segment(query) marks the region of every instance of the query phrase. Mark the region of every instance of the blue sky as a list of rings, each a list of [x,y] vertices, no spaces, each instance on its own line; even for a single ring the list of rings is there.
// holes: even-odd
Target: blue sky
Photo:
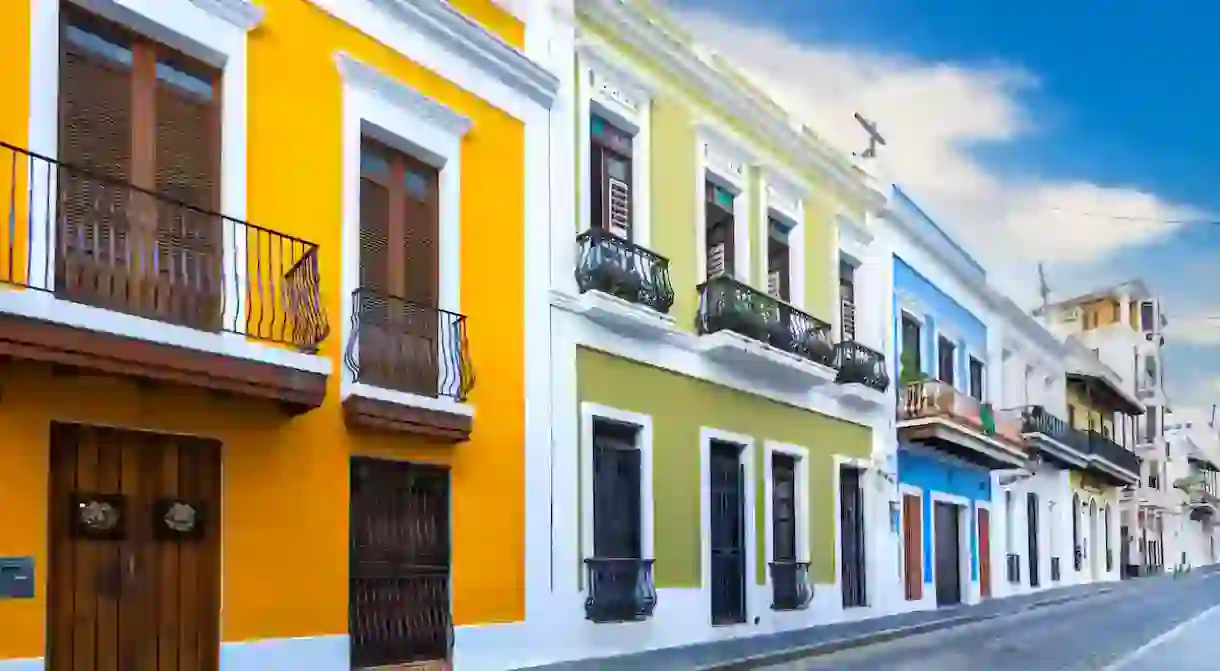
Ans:
[[[858,108],[879,122],[890,143],[886,156],[894,177],[990,269],[1001,285],[1023,304],[1035,301],[1034,267],[1045,261],[1054,298],[1139,276],[1163,297],[1174,330],[1166,349],[1167,380],[1174,403],[1198,405],[1220,402],[1220,225],[1162,223],[1158,219],[1220,217],[1220,89],[1215,76],[1220,50],[1214,27],[1220,24],[1220,4],[1198,1],[1174,3],[1172,12],[1155,3],[1028,0],[1018,3],[929,0],[672,0],[667,3],[697,37],[737,63],[791,109],[797,109],[834,142],[860,144],[849,113]],[[1083,214],[1135,216],[1129,220]]]

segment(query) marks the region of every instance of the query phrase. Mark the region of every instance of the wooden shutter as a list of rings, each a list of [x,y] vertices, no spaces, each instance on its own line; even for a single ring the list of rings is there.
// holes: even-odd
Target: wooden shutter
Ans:
[[[58,148],[60,160],[90,172],[126,182],[131,178],[132,140],[132,81],[130,44],[122,36],[104,32],[101,37],[92,30],[97,27],[86,23],[87,33],[64,20],[61,33]],[[103,307],[117,307],[112,293],[98,288],[111,285],[116,261],[127,258],[127,192],[75,172],[60,171],[55,285],[60,295]],[[74,12],[65,11],[64,18],[76,16]]]
[[[591,188],[592,224],[618,237],[628,240],[632,239],[632,159],[633,137],[595,114],[590,120],[591,156]]]
[[[771,218],[768,223],[768,293],[784,301],[790,301],[790,247],[788,239],[789,227],[783,223]]]
[[[796,461],[794,457],[782,454],[774,454],[772,458],[772,493],[773,559],[777,562],[794,562],[798,560],[797,551],[797,529],[798,519],[796,503]]]
[[[922,598],[922,519],[921,500],[919,496],[903,494],[903,523],[905,596],[907,600],[918,600]]]
[[[642,558],[641,532],[641,452],[634,444],[635,432],[633,428],[597,421],[594,428],[593,473],[594,556],[605,558]]]
[[[732,275],[734,271],[734,223],[732,205],[732,194],[712,182],[707,182],[705,191],[706,199],[706,278],[710,279],[722,275]]]

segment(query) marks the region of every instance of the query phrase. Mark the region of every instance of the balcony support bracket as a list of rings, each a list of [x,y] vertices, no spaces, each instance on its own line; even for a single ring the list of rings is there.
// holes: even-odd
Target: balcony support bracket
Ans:
[[[344,418],[348,426],[374,430],[413,434],[432,442],[447,444],[459,443],[469,440],[473,425],[472,415],[432,408],[424,408],[351,393],[343,401]]]

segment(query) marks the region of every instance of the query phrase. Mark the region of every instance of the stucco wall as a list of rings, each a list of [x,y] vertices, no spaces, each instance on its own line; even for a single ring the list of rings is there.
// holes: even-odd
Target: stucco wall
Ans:
[[[904,448],[900,450],[898,457],[899,482],[922,489],[922,530],[932,529],[934,502],[928,492],[939,492],[971,501],[967,516],[970,542],[970,580],[978,580],[978,548],[976,503],[980,501],[989,503],[991,498],[991,485],[989,472],[941,458],[931,453]],[[925,583],[934,582],[933,560],[934,537],[925,531],[922,535],[923,547],[923,572]],[[993,582],[995,569],[993,564]]]
[[[652,416],[654,457],[656,577],[658,587],[698,587],[700,583],[700,426],[752,436],[760,446],[766,439],[804,446],[809,449],[809,527],[812,578],[818,584],[836,581],[834,534],[835,520],[834,454],[860,458],[867,457],[872,447],[870,430],[812,412],[804,411],[724,387],[580,347],[577,351],[578,399]],[[753,511],[759,530],[765,522],[761,498],[764,487],[758,483]],[[763,533],[757,535],[758,566],[764,565]],[[762,478],[761,451],[757,451],[756,477]]]

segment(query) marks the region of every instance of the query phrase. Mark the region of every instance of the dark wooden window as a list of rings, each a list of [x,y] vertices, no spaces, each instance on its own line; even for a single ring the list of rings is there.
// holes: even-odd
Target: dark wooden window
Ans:
[[[1150,332],[1155,330],[1154,319],[1154,304],[1150,301],[1145,301],[1140,304],[1140,330],[1146,332]]]
[[[1146,440],[1150,442],[1155,440],[1158,435],[1158,416],[1159,410],[1158,406],[1152,405],[1147,407],[1146,416]]]
[[[594,555],[599,558],[642,559],[642,532],[641,453],[637,444],[638,428],[631,426],[599,419],[593,424],[593,517]]]
[[[772,454],[772,499],[773,551],[775,562],[798,562],[797,531],[798,518],[797,507],[797,490],[796,485],[797,459],[787,454]]]
[[[938,347],[937,351],[938,363],[938,379],[952,386],[955,381],[955,356],[956,346],[947,339],[943,337],[938,337]]]
[[[414,157],[366,137],[361,146],[360,243],[359,351],[362,377],[380,387],[433,396],[438,392],[439,321],[438,304],[439,254],[438,169]]]
[[[839,265],[839,286],[841,317],[841,339],[846,342],[855,341],[855,310],[856,312],[854,281],[855,266],[848,261],[840,260]]]
[[[58,153],[63,162],[170,198],[193,207],[183,208],[134,190],[109,185],[83,175],[65,174],[59,181],[57,264],[57,290],[75,300],[207,330],[219,327],[223,238],[216,212],[220,201],[220,72],[163,45],[65,4],[61,16],[60,41]]]
[[[978,400],[983,400],[984,392],[984,364],[974,357],[970,357],[969,362],[969,392],[972,397]]]
[[[789,242],[791,227],[784,222],[774,218],[768,218],[767,285],[768,293],[784,301],[791,301],[791,254]]]
[[[597,114],[590,117],[590,149],[591,224],[628,241],[632,238],[633,188],[632,177],[632,157],[633,137]]]
[[[706,241],[706,277],[710,279],[722,275],[733,275],[734,271],[735,242],[734,195],[731,191],[709,180],[705,183]]]
[[[902,361],[904,366],[908,360],[914,369],[912,372],[917,373],[922,370],[921,333],[921,327],[918,321],[904,313],[901,318],[902,334]]]

